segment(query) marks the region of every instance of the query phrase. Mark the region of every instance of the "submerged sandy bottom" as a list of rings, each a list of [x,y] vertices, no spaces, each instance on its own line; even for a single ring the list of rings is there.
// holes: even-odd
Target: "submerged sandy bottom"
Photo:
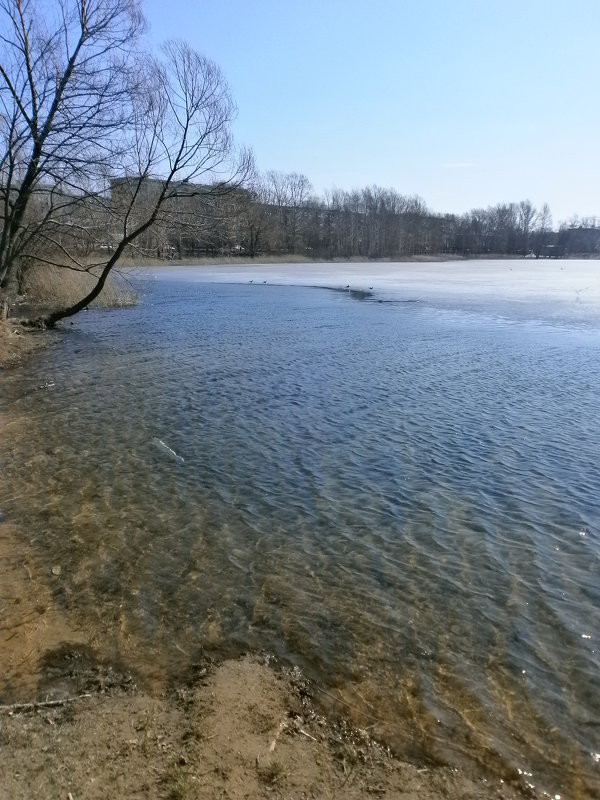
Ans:
[[[524,796],[521,776],[511,776],[514,783],[462,773],[448,766],[411,765],[394,757],[387,748],[371,738],[368,730],[358,729],[339,717],[326,718],[312,700],[319,692],[295,669],[282,669],[266,656],[249,656],[217,663],[209,659],[190,665],[187,680],[149,692],[125,664],[97,659],[97,631],[75,628],[53,598],[51,585],[61,577],[57,566],[45,571],[32,549],[10,525],[2,525],[0,552],[3,564],[3,623],[0,633],[0,670],[8,684],[18,683],[22,702],[0,706],[0,796],[15,799],[134,797],[184,799],[218,797],[233,800],[258,800],[265,797],[322,798],[404,797],[425,800],[493,798],[511,800]]]
[[[4,618],[0,634],[0,669],[10,685],[13,678],[20,686],[23,702],[0,706],[0,796],[15,799],[70,797],[91,799],[108,797],[192,798],[219,797],[231,800],[257,800],[261,798],[392,797],[475,800],[483,795],[506,800],[521,797],[519,775],[513,788],[499,780],[464,774],[446,766],[411,765],[393,757],[389,750],[341,718],[325,718],[313,703],[313,689],[298,670],[278,668],[266,655],[219,662],[208,660],[191,666],[187,681],[150,693],[138,686],[136,676],[121,664],[98,660],[94,647],[94,632],[72,628],[63,611],[53,602],[50,584],[58,578],[57,567],[48,576],[33,552],[10,526],[4,525],[0,539],[3,573]]]

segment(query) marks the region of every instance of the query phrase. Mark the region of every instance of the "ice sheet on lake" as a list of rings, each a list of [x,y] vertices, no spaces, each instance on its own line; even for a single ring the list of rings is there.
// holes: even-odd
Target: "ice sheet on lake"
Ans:
[[[153,275],[163,280],[206,282],[308,286],[372,292],[377,299],[392,300],[421,300],[447,306],[473,307],[504,306],[514,313],[547,317],[565,316],[574,319],[600,321],[600,260],[551,260],[547,259],[483,260],[428,262],[360,263],[253,264],[213,266],[209,265],[156,268]]]

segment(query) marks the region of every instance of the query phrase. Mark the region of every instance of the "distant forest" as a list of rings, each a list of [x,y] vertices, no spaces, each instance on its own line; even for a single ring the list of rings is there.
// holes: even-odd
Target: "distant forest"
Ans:
[[[319,259],[398,259],[432,255],[464,256],[595,257],[600,256],[600,222],[596,219],[574,219],[554,230],[549,206],[537,208],[528,200],[501,204],[459,215],[432,212],[420,197],[403,195],[396,191],[375,186],[351,191],[335,189],[320,197],[315,196],[309,181],[303,174],[270,172],[255,178],[248,184],[223,193],[206,191],[206,187],[190,185],[180,187],[176,202],[171,203],[163,217],[136,242],[136,249],[149,256],[174,259],[204,256],[302,256]],[[122,202],[132,179],[113,181],[111,188],[113,210]],[[160,190],[161,182],[146,179],[146,191],[149,201]],[[102,246],[110,249],[110,237]]]

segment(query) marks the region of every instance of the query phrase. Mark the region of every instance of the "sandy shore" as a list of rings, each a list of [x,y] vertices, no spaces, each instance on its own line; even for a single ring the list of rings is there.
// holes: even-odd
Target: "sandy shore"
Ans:
[[[30,331],[20,327],[18,323],[13,320],[8,320],[0,323],[0,369],[5,369],[17,366],[21,363],[33,352],[48,344],[49,337],[46,331]]]
[[[199,667],[193,681],[155,697],[137,689],[128,677],[86,661],[83,652],[64,648],[53,660],[55,674],[69,670],[69,687],[62,676],[62,700],[30,707],[0,708],[0,784],[4,797],[16,800],[35,798],[168,798],[223,798],[252,800],[265,797],[292,798],[348,798],[381,797],[429,800],[445,798],[515,798],[513,790],[497,781],[472,780],[452,769],[410,765],[396,760],[386,748],[371,740],[366,732],[352,729],[341,720],[326,720],[315,709],[300,676],[291,671],[274,670],[263,658],[250,657]]]
[[[383,745],[342,718],[325,716],[319,704],[319,691],[296,669],[279,665],[263,654],[216,662],[206,656],[195,660],[175,684],[167,678],[149,685],[124,662],[115,663],[100,655],[104,649],[100,632],[57,600],[56,587],[61,578],[60,566],[44,567],[28,537],[8,521],[0,521],[0,559],[2,567],[0,654],[0,797],[15,800],[58,798],[77,800],[100,798],[225,798],[232,800],[383,797],[426,800],[492,798],[511,800],[532,795],[490,776],[465,774],[446,766],[403,763]]]

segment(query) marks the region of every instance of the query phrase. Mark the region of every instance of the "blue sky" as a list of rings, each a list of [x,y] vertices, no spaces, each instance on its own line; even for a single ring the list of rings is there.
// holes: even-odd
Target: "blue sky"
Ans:
[[[347,189],[375,184],[421,196],[433,210],[455,212],[529,198],[536,206],[549,202],[555,224],[574,215],[600,216],[600,0],[328,0],[146,0],[144,5],[153,41],[180,37],[220,64],[240,111],[234,130],[238,141],[253,148],[259,169],[305,173],[319,195],[332,186]]]

